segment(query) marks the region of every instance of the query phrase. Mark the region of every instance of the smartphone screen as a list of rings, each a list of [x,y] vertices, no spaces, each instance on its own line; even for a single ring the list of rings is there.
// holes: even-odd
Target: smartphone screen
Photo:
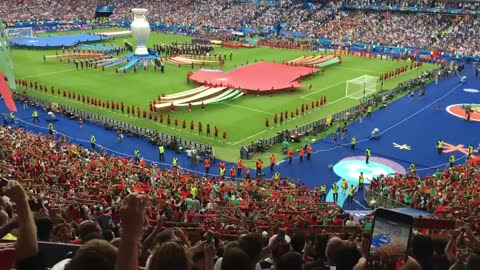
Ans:
[[[373,232],[371,237],[368,261],[369,269],[375,270],[376,269],[397,269],[404,263],[407,256],[408,247],[412,226],[412,222],[402,222],[395,218],[396,214],[392,214],[388,218],[379,214],[375,216]],[[398,214],[403,216],[403,214]]]

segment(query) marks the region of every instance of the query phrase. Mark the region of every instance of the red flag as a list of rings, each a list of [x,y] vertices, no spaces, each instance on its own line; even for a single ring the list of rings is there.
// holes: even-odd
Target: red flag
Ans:
[[[0,93],[4,100],[4,102],[8,109],[15,112],[17,111],[15,103],[12,97],[12,94],[10,89],[2,73],[0,71]]]

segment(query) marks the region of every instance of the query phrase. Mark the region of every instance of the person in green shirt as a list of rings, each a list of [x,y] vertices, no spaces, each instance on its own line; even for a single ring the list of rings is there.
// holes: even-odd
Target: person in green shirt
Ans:
[[[197,193],[198,189],[194,186],[193,185],[190,189],[190,192],[193,198],[196,198],[197,197]]]

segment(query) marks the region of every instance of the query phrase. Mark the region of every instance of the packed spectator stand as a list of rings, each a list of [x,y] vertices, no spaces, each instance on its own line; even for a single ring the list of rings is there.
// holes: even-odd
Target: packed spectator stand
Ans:
[[[368,215],[357,221],[348,213],[333,204],[322,202],[319,187],[310,189],[293,180],[244,179],[240,181],[199,176],[183,172],[181,166],[163,170],[153,165],[137,165],[131,160],[90,151],[79,145],[69,144],[64,136],[58,140],[19,129],[2,127],[0,131],[0,176],[8,180],[0,206],[0,239],[18,241],[0,243],[0,269],[45,269],[50,254],[39,247],[38,243],[59,243],[64,251],[71,247],[75,252],[74,258],[62,260],[54,269],[169,269],[227,270],[234,269],[331,269],[367,269],[365,259],[368,249],[372,216]],[[307,32],[319,38],[330,38],[337,41],[355,41],[451,51],[480,56],[480,44],[478,40],[479,20],[472,16],[455,17],[450,15],[352,11],[341,10],[342,4],[377,4],[406,6],[478,8],[478,3],[466,3],[402,0],[380,1],[326,1],[310,10],[295,1],[282,1],[283,5],[267,6],[250,3],[238,5],[232,1],[206,0],[201,1],[173,0],[145,1],[115,0],[116,10],[111,19],[130,19],[132,4],[150,9],[149,20],[186,25],[203,25],[221,28],[237,28],[247,26],[256,28],[271,27],[280,19],[288,23],[287,30]],[[393,201],[430,212],[433,218],[456,221],[456,229],[418,230],[413,234],[410,257],[403,269],[480,269],[480,218],[479,198],[480,164],[472,162],[442,171],[424,179],[409,175],[380,176],[373,180],[369,189]],[[95,7],[106,1],[89,0],[83,1],[23,0],[0,2],[0,17],[8,22],[28,20],[91,18]],[[470,252],[467,257],[456,252],[465,245],[462,241],[468,241]],[[284,240],[278,239],[279,230],[287,232]],[[323,240],[313,238],[315,234],[327,235]],[[297,46],[294,40],[287,46]],[[383,269],[394,269],[391,264]]]
[[[145,266],[149,269],[255,269],[285,269],[281,265],[299,264],[307,269],[324,269],[325,265],[337,265],[337,269],[349,269],[358,263],[355,269],[363,269],[365,249],[372,223],[372,216],[368,215],[356,221],[352,215],[329,203],[321,203],[321,190],[317,187],[309,189],[289,179],[275,181],[258,178],[238,181],[183,173],[180,166],[162,170],[152,165],[138,165],[131,160],[90,151],[79,145],[72,145],[63,137],[58,140],[12,127],[1,127],[0,132],[1,177],[9,180],[0,212],[0,234],[5,239],[17,239],[17,269],[44,269],[49,255],[35,256],[38,248],[30,245],[30,253],[19,247],[22,240],[22,209],[12,190],[25,188],[28,208],[32,210],[37,229],[38,240],[54,243],[69,243],[82,245],[72,260],[66,259],[61,263],[70,263],[70,269],[84,269],[88,260],[93,260],[106,269],[114,269],[117,259],[117,269],[132,269]],[[419,230],[413,238],[411,263],[433,265],[446,270],[455,256],[455,240],[464,234],[469,241],[472,252],[477,252],[478,241],[476,237],[480,231],[478,212],[479,191],[476,184],[480,178],[479,164],[473,162],[440,172],[423,180],[413,176],[380,176],[372,181],[371,189],[410,206],[430,211],[435,219],[457,220],[458,230]],[[227,268],[231,249],[241,254],[246,253],[251,265],[246,268]],[[135,268],[120,268],[123,241],[136,245],[138,257],[130,257],[133,261],[121,263]],[[171,249],[177,250],[178,259],[187,266],[174,265],[170,268],[158,268],[170,261],[164,255]],[[432,249],[432,255],[416,254],[415,240],[423,248]],[[325,252],[326,246],[340,245],[338,257]],[[285,242],[275,240],[279,230],[285,230],[287,235]],[[321,243],[308,235],[320,234],[329,236]],[[349,258],[343,248],[354,247],[356,256]],[[442,248],[433,261],[434,242]],[[93,258],[83,254],[94,251],[102,255]],[[0,252],[1,258],[15,258],[7,252]],[[346,256],[349,261],[345,267],[338,259]],[[321,268],[306,268],[313,263]],[[214,237],[211,244],[206,243],[210,236]],[[129,209],[135,205],[142,204],[141,208]],[[478,260],[475,254],[469,260]],[[18,231],[11,232],[18,225]],[[227,261],[222,264],[223,255]]]
[[[407,7],[440,8],[444,9],[455,8],[471,12],[479,12],[480,3],[471,1],[408,1],[403,0],[387,1],[357,1],[353,0],[337,1],[317,1],[310,7],[305,7],[305,1],[280,1],[275,5],[261,5],[248,0],[241,4],[236,1],[207,0],[199,1],[178,0],[161,0],[157,1],[143,0],[133,1],[125,0],[101,1],[97,0],[79,1],[68,1],[67,5],[63,1],[29,0],[15,2],[3,1],[0,5],[0,17],[7,23],[32,20],[59,20],[70,21],[76,19],[92,20],[96,5],[112,4],[116,7],[109,19],[112,23],[119,20],[132,20],[131,10],[132,6],[148,8],[149,12],[148,17],[149,22],[187,26],[206,27],[210,29],[255,29],[259,34],[266,29],[270,36],[278,32],[278,24],[283,24],[282,30],[289,32],[306,33],[308,37],[327,38],[337,41],[363,42],[369,44],[411,47],[480,56],[480,46],[478,42],[479,20],[475,15],[460,15],[440,13],[425,13],[394,11],[373,11],[366,9],[348,9],[348,5],[361,5],[365,7],[372,5],[383,7]]]

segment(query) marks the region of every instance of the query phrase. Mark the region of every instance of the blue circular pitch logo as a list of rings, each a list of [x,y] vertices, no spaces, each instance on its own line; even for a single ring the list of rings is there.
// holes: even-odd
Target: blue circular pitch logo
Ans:
[[[371,179],[380,175],[386,175],[391,174],[396,172],[394,169],[384,164],[377,162],[369,162],[369,164],[365,163],[364,159],[360,160],[344,160],[339,162],[335,165],[333,169],[336,174],[342,178],[353,182],[358,181],[358,177],[362,171],[367,185],[371,182],[367,179]]]

